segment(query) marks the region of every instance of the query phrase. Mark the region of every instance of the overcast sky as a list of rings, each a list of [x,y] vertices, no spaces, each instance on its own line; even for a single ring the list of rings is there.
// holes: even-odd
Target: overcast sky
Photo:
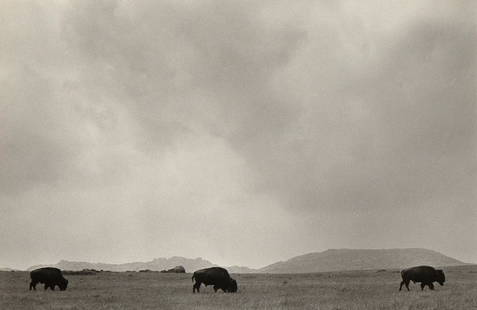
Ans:
[[[55,263],[61,259],[116,263],[172,256],[203,257],[217,264],[258,267],[300,254],[332,248],[378,248],[421,247],[436,250],[468,262],[477,262],[477,30],[475,1],[219,1],[10,1],[0,3],[0,266],[23,268],[40,263]]]

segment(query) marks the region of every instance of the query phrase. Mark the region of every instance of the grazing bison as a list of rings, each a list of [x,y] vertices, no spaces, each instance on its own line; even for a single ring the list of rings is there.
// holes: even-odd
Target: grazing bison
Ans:
[[[445,276],[443,270],[437,270],[430,266],[418,266],[416,267],[409,268],[401,271],[402,281],[401,281],[399,290],[401,290],[404,283],[409,292],[409,284],[411,280],[414,283],[418,282],[421,283],[421,289],[422,291],[426,285],[433,291],[434,287],[433,282],[438,282],[443,287],[445,280]]]
[[[193,286],[193,294],[197,289],[197,292],[200,292],[200,287],[202,283],[206,286],[213,285],[214,290],[216,293],[219,288],[225,292],[237,292],[237,282],[231,278],[227,270],[223,268],[219,267],[212,267],[199,270],[194,272],[192,279],[193,281],[195,278],[195,283]]]
[[[36,290],[37,283],[43,283],[45,290],[49,288],[52,290],[54,290],[57,284],[62,291],[66,289],[68,284],[68,280],[64,278],[60,269],[51,267],[44,267],[46,268],[41,268],[34,270],[30,272],[31,281],[30,286],[30,290]]]

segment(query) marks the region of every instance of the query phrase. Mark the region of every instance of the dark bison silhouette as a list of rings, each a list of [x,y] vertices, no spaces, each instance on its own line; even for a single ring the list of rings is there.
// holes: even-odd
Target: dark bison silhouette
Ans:
[[[418,282],[421,283],[421,290],[423,290],[426,285],[432,290],[434,290],[433,282],[438,282],[443,287],[445,280],[445,276],[443,270],[436,269],[430,266],[419,266],[410,268],[401,271],[402,281],[401,281],[399,290],[401,290],[404,283],[409,292],[409,284],[411,280],[414,283]]]
[[[219,288],[225,292],[237,292],[237,282],[231,278],[227,270],[223,268],[219,267],[212,267],[199,270],[194,272],[192,279],[193,281],[195,278],[195,283],[193,286],[193,294],[197,289],[197,292],[200,292],[200,287],[202,283],[206,286],[213,285],[214,290],[216,293]]]
[[[37,283],[44,283],[44,288],[46,291],[49,287],[52,290],[54,290],[57,284],[62,291],[66,290],[68,284],[68,280],[64,278],[62,273],[60,269],[51,267],[47,267],[36,269],[30,272],[31,281],[30,286],[30,290],[36,290]]]

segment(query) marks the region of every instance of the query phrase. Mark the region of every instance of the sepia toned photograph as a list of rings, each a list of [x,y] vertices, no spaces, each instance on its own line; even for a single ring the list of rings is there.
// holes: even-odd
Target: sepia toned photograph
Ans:
[[[477,1],[471,0],[228,0],[0,0],[0,309],[15,310],[216,309],[401,310],[477,310]]]

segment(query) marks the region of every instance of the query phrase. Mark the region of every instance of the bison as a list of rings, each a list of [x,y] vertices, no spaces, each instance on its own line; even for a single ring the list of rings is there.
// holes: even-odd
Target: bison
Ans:
[[[199,293],[202,282],[205,286],[212,285],[216,293],[219,288],[225,292],[237,292],[237,282],[231,277],[226,269],[219,267],[212,267],[199,270],[194,272],[192,279],[193,281],[195,278],[195,283],[193,286],[193,294],[197,290]]]
[[[68,280],[64,278],[62,273],[60,269],[51,267],[42,268],[36,269],[30,272],[31,281],[30,284],[30,290],[36,290],[37,283],[44,283],[44,289],[46,290],[49,288],[54,291],[56,284],[62,291],[66,290],[68,284]]]
[[[414,283],[418,282],[421,283],[421,290],[423,290],[426,285],[432,290],[434,290],[433,282],[438,282],[443,287],[445,280],[445,276],[443,270],[436,269],[430,266],[419,266],[410,268],[401,271],[402,281],[401,281],[399,290],[400,292],[404,283],[409,292],[409,284],[411,280]]]

